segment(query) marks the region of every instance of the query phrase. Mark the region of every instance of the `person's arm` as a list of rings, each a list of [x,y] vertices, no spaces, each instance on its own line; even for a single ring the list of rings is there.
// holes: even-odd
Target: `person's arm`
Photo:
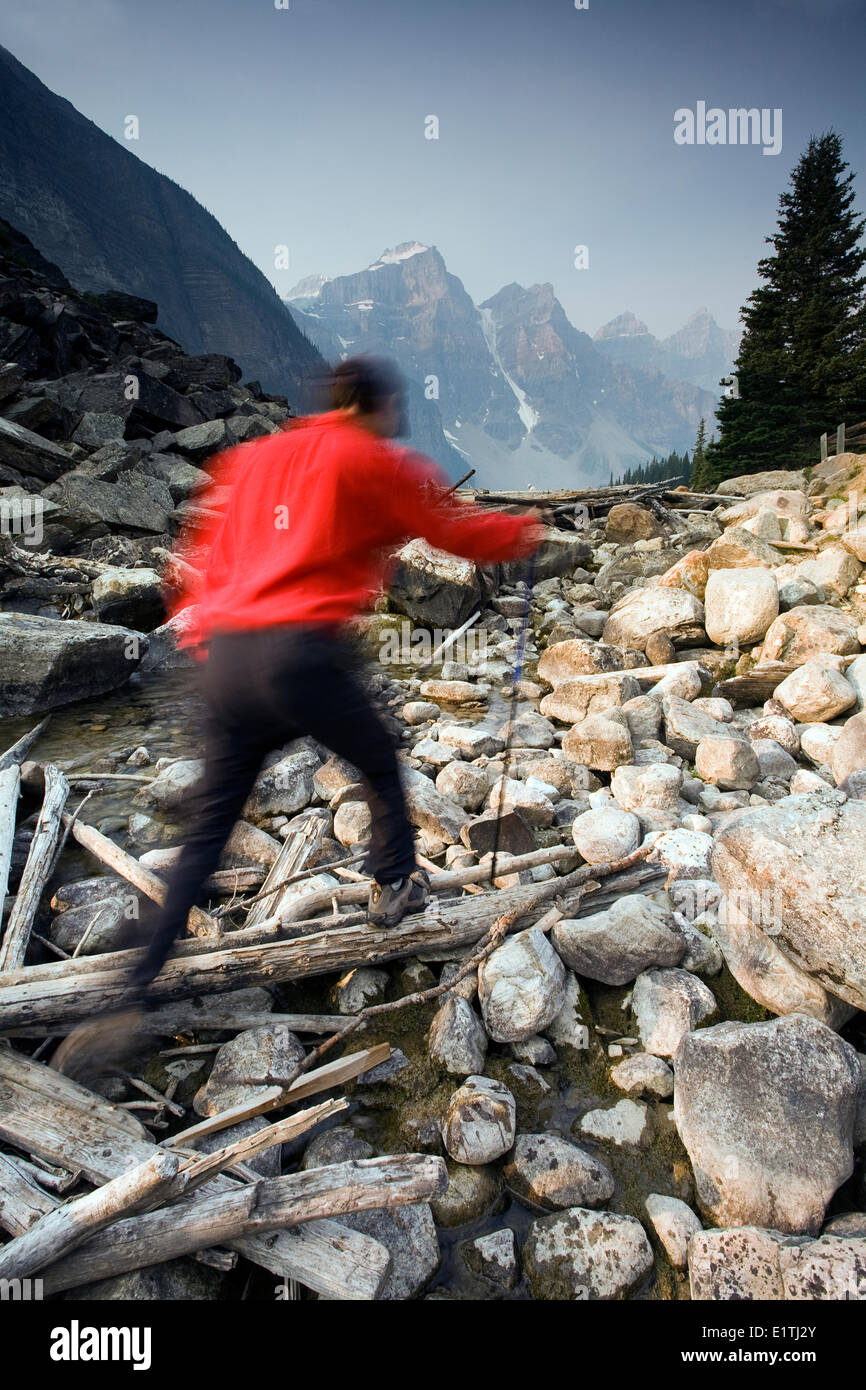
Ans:
[[[396,459],[393,475],[388,478],[385,493],[386,503],[398,530],[407,537],[421,536],[433,546],[484,565],[527,557],[537,549],[544,537],[545,529],[536,515],[489,511],[477,505],[457,500],[448,494],[450,486],[446,477],[431,460],[410,450],[402,450]]]

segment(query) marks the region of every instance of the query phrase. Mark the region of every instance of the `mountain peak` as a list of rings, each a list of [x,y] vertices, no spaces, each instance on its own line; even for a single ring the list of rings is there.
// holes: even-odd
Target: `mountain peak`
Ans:
[[[321,274],[315,273],[302,278],[296,283],[284,298],[288,300],[311,299],[318,296],[323,286],[331,278]]]
[[[419,254],[429,251],[430,247],[417,241],[402,243],[391,249],[386,249],[378,259],[367,268],[373,270],[389,264],[397,264]]]
[[[594,341],[599,341],[613,338],[649,336],[648,326],[640,320],[630,311],[625,311],[598,329],[594,336]]]

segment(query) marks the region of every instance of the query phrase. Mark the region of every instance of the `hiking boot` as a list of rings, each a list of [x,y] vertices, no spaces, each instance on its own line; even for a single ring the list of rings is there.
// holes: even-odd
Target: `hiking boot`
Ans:
[[[416,869],[411,875],[385,884],[380,884],[374,880],[371,886],[368,903],[368,920],[377,926],[395,927],[407,913],[415,912],[423,909],[428,899],[429,880],[425,870]]]

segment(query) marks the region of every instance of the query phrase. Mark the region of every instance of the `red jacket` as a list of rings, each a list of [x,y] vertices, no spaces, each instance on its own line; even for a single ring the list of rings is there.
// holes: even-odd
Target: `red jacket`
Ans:
[[[426,457],[373,436],[348,417],[336,412],[290,422],[284,430],[224,452],[211,465],[214,487],[198,499],[203,506],[220,508],[203,527],[180,536],[177,553],[193,562],[201,573],[201,580],[187,583],[173,607],[174,613],[196,603],[198,614],[181,639],[186,646],[206,640],[214,631],[256,628],[285,623],[344,622],[362,610],[382,587],[390,554],[398,544],[419,535],[434,546],[485,564],[526,556],[536,548],[544,532],[535,518],[486,511],[445,497],[449,484],[443,473]]]

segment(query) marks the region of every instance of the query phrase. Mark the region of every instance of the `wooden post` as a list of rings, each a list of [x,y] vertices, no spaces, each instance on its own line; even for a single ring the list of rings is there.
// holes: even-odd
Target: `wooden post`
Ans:
[[[820,458],[823,462],[828,456],[828,436],[825,431],[820,437]]]
[[[841,454],[845,452],[845,446],[846,428],[844,423],[840,423],[837,427],[836,436],[836,455]]]

